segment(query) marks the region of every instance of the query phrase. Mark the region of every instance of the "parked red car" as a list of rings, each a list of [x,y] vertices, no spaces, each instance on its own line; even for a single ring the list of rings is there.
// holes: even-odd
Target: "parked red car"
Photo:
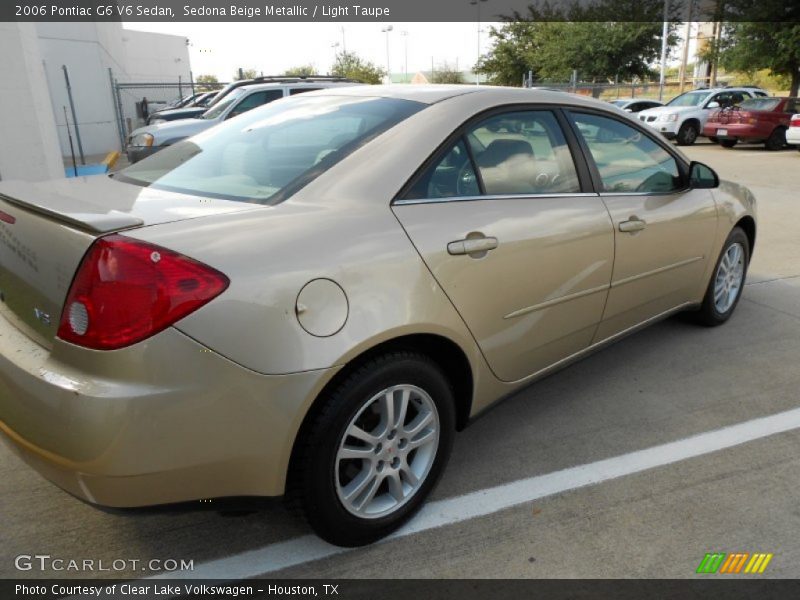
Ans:
[[[718,110],[710,115],[702,133],[713,141],[717,141],[724,147],[731,148],[739,142],[749,142],[764,143],[767,150],[778,150],[787,146],[786,135],[792,115],[800,111],[800,98],[759,97],[747,99],[738,105]]]

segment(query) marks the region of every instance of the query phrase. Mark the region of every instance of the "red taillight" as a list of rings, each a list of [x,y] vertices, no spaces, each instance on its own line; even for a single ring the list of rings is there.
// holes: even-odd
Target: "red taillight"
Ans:
[[[120,235],[112,235],[96,240],[82,260],[67,296],[57,334],[63,340],[92,349],[109,350],[128,346],[155,334],[196,310],[224,291],[230,282],[225,275],[199,262],[167,249]]]
[[[795,114],[791,119],[790,126],[793,127],[800,127],[800,114]]]

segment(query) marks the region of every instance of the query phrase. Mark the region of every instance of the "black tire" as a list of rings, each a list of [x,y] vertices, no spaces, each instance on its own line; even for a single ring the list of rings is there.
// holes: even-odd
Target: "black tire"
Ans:
[[[696,141],[699,134],[698,126],[692,122],[685,122],[680,128],[676,136],[677,144],[683,146],[693,145]]]
[[[723,139],[725,140],[720,140],[720,145],[726,148],[732,148],[736,146],[739,140],[735,139]]]
[[[710,136],[709,139],[712,143],[717,143],[719,142],[719,138],[715,136]]]
[[[700,309],[694,314],[696,322],[708,326],[717,326],[726,322],[735,310],[743,290],[749,264],[751,250],[748,237],[741,228],[735,227],[728,236],[716,262]],[[715,282],[721,261],[730,246],[737,243],[741,245],[744,251],[744,272],[741,286],[733,303],[724,313],[717,310],[714,300],[714,292]]]
[[[455,406],[452,388],[439,366],[427,356],[412,351],[395,351],[369,360],[359,366],[322,398],[321,403],[301,435],[293,459],[287,491],[288,501],[297,503],[307,521],[320,537],[333,544],[350,547],[369,544],[391,533],[413,516],[433,489],[445,467],[451,450],[455,428]],[[438,445],[431,465],[416,491],[402,504],[388,515],[372,518],[360,517],[346,509],[337,492],[338,470],[336,456],[348,426],[370,400],[385,389],[401,384],[409,384],[424,390],[433,401],[439,420]]]
[[[786,128],[782,127],[777,127],[771,134],[765,143],[765,148],[769,151],[775,151],[783,149],[786,145]]]

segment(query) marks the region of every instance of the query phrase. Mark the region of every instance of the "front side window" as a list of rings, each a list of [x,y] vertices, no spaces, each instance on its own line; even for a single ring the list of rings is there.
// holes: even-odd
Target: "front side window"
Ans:
[[[184,193],[262,204],[273,204],[290,195],[337,163],[360,146],[424,108],[425,104],[404,100],[370,97],[324,96],[311,97],[299,95],[262,107],[212,128],[198,135],[173,145],[117,173],[115,177],[124,182]]]
[[[574,163],[562,131],[552,111],[533,110],[501,114],[490,117],[467,129],[415,183],[407,195],[406,199],[434,199],[456,197],[518,195],[534,195],[580,192],[580,185]]]
[[[600,176],[604,192],[613,193],[665,193],[679,190],[684,187],[677,161],[673,156],[647,135],[628,125],[614,119],[592,114],[573,113],[572,116],[591,154]]]
[[[224,113],[227,109],[230,106],[241,99],[246,92],[243,88],[237,88],[229,93],[220,101],[216,103],[212,103],[208,110],[202,114],[201,118],[203,119],[210,120],[215,119]]]
[[[274,101],[283,97],[283,91],[279,89],[277,90],[268,90],[255,92],[247,96],[233,108],[226,118],[227,119],[237,116],[264,104]]]
[[[723,92],[718,94],[711,99],[711,102],[717,102],[721,108],[726,108],[738,105],[744,100],[745,96],[740,92]]]

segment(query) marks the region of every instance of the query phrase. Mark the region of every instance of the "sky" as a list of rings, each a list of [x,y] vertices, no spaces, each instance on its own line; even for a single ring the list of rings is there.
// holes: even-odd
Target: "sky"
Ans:
[[[184,36],[190,40],[189,52],[194,77],[205,74],[214,74],[221,81],[230,81],[238,68],[251,68],[266,75],[282,74],[288,68],[312,63],[322,75],[328,72],[337,53],[345,45],[348,52],[353,52],[385,69],[387,65],[387,34],[381,31],[390,24],[394,29],[388,33],[389,65],[393,73],[405,73],[406,47],[408,52],[408,72],[430,71],[432,58],[437,67],[444,63],[462,70],[470,70],[478,57],[478,23],[189,23],[142,23],[124,23],[125,28]],[[481,52],[485,53],[489,46],[488,28],[494,23],[481,23]]]
[[[445,64],[469,72],[477,60],[480,37],[480,53],[486,53],[491,47],[489,31],[492,26],[499,27],[500,23],[480,23],[480,36],[478,23],[453,22],[449,23],[343,23],[339,22],[291,23],[215,23],[183,22],[173,23],[138,22],[124,24],[125,28],[184,36],[190,40],[189,52],[194,77],[212,73],[222,82],[231,81],[238,68],[255,69],[258,74],[279,75],[289,68],[312,63],[321,75],[329,72],[336,53],[344,47],[384,69],[389,65],[391,72],[397,74],[431,70],[432,62],[437,68]],[[669,66],[678,64],[681,54],[677,46],[668,60]],[[690,44],[690,62],[693,55],[695,43]],[[677,32],[681,38],[685,28],[681,25]],[[388,33],[381,31],[389,26],[393,29]]]

